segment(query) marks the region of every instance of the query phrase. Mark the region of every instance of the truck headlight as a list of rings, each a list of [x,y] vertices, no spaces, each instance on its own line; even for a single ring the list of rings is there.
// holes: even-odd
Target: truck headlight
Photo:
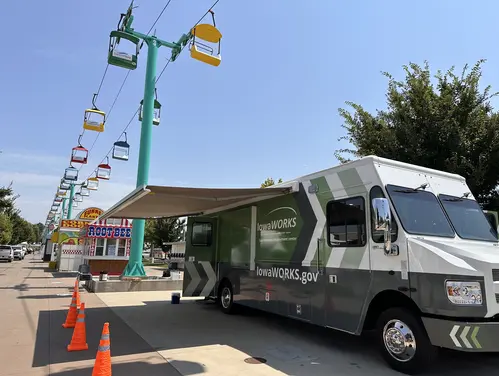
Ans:
[[[448,299],[454,304],[465,305],[482,305],[482,294],[481,287],[479,282],[459,281],[446,281],[446,285],[447,295]]]

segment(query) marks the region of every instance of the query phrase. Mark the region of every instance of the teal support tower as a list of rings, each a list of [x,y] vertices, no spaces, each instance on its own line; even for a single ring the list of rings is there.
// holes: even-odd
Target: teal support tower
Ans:
[[[70,189],[70,194],[68,206],[68,212],[67,219],[72,219],[72,213],[74,197],[75,189],[75,185],[72,183],[71,182]],[[61,215],[62,218],[64,218],[64,211]]]
[[[155,106],[158,104],[156,98],[156,78],[158,49],[162,47],[171,48],[170,62],[175,61],[184,47],[192,40],[194,44],[196,26],[187,33],[182,35],[177,42],[168,42],[160,39],[153,35],[143,34],[134,30],[132,26],[134,17],[132,13],[133,1],[126,13],[122,15],[117,30],[113,30],[110,34],[111,39],[108,54],[108,63],[122,68],[134,70],[137,66],[139,52],[143,41],[148,48],[144,94],[142,105],[142,118],[136,187],[147,186],[149,178],[150,156],[152,145],[152,136]],[[145,219],[134,219],[132,224],[131,245],[129,260],[127,265],[123,272],[122,277],[146,277],[142,261],[144,239]],[[203,62],[217,66],[220,62],[220,56],[213,57],[204,52],[197,51],[190,56]],[[129,54],[120,52],[116,49],[123,39],[136,46],[135,53]],[[200,25],[209,39],[217,38],[219,34],[214,25]],[[214,15],[212,9],[208,10],[212,15],[214,24]]]

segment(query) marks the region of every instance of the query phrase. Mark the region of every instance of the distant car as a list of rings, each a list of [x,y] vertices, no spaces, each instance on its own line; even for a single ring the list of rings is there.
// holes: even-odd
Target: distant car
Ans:
[[[25,256],[25,252],[22,246],[13,246],[14,255],[14,259],[21,260],[23,260]]]
[[[14,251],[11,245],[0,245],[0,260],[5,260],[11,263],[14,258]]]

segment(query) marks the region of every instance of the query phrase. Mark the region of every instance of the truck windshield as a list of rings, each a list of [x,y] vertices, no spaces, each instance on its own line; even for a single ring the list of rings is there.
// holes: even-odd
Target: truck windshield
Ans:
[[[455,234],[437,198],[433,193],[424,190],[391,185],[387,185],[387,191],[393,203],[396,212],[401,222],[401,224],[408,233],[412,234],[447,237],[454,237]]]
[[[443,205],[457,233],[461,238],[465,239],[498,242],[497,234],[495,229],[493,229],[477,202],[475,200],[440,194],[439,198]]]

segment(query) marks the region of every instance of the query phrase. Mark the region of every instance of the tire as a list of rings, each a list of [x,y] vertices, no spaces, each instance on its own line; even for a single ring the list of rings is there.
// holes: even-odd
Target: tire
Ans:
[[[410,311],[403,308],[390,308],[382,313],[378,319],[377,326],[377,334],[378,346],[385,361],[396,371],[410,375],[414,375],[425,371],[436,359],[438,350],[431,343],[421,320]],[[399,343],[402,335],[406,338],[406,343]],[[393,334],[389,337],[390,332]],[[388,342],[391,338],[392,342]],[[398,339],[398,343],[394,341]]]
[[[220,307],[223,313],[227,314],[231,314],[235,313],[235,310],[233,298],[233,289],[231,283],[228,281],[226,281],[220,286],[217,300]]]

